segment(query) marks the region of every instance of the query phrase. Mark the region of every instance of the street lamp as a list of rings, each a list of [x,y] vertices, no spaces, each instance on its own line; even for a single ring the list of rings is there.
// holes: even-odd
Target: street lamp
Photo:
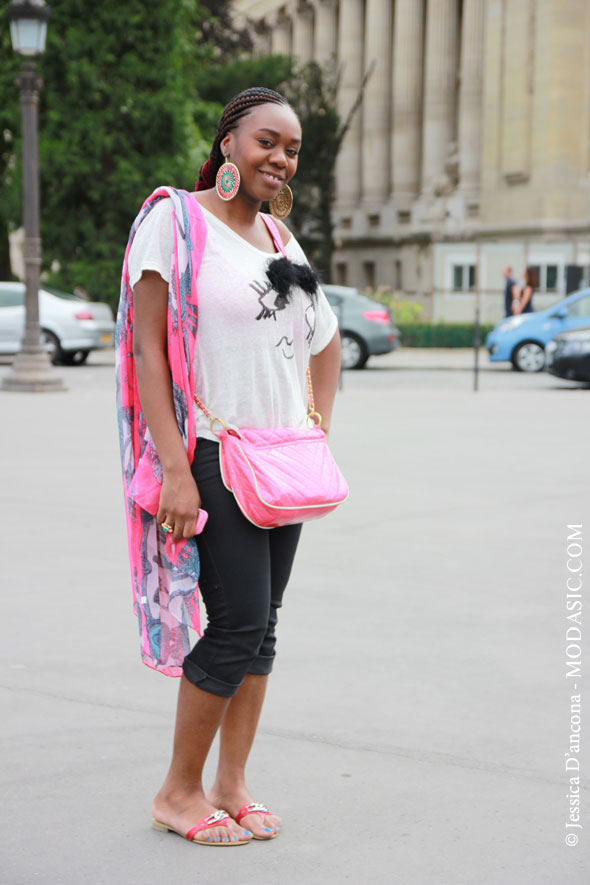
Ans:
[[[41,258],[41,243],[39,229],[39,188],[37,108],[39,91],[43,80],[35,72],[35,59],[44,52],[49,9],[43,0],[12,0],[8,8],[8,13],[13,48],[23,59],[23,71],[16,79],[21,94],[23,157],[23,198],[25,285],[25,324],[21,345],[10,372],[3,380],[1,389],[16,391],[52,391],[65,389],[62,379],[55,373],[41,339],[39,319],[39,289]]]

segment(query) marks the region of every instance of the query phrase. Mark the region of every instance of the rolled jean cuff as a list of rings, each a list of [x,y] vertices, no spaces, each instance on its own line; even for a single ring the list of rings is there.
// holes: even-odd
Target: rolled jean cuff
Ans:
[[[248,673],[254,675],[268,675],[272,670],[275,658],[275,655],[269,656],[263,656],[259,655],[248,668]]]
[[[183,671],[186,678],[200,689],[221,697],[233,697],[239,689],[241,683],[235,684],[225,682],[206,673],[200,666],[186,657],[183,663]]]

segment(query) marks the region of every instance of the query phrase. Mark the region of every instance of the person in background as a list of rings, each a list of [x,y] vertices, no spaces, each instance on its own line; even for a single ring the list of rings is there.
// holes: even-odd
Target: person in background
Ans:
[[[518,300],[513,302],[512,311],[514,315],[522,313],[529,313],[534,311],[532,300],[536,283],[536,274],[532,267],[527,267],[524,273],[524,285],[519,294]]]
[[[512,306],[514,300],[518,301],[520,292],[515,279],[512,274],[512,267],[505,265],[502,270],[502,273],[505,279],[504,298],[505,316],[509,317],[513,315]]]

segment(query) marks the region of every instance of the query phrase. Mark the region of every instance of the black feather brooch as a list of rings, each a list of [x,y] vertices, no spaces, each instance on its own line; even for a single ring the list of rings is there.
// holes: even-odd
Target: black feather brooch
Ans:
[[[293,288],[300,288],[312,298],[317,297],[317,289],[319,285],[319,278],[313,269],[308,264],[299,264],[289,261],[285,256],[271,261],[266,270],[266,276],[274,291],[278,293],[276,304],[277,309],[282,309],[289,301]]]

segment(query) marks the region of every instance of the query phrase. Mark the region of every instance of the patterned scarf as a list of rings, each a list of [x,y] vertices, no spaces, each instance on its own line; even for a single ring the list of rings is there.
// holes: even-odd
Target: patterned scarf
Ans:
[[[168,297],[167,345],[176,417],[190,464],[193,460],[196,442],[193,398],[194,390],[193,358],[198,319],[196,280],[206,241],[206,225],[198,202],[186,192],[169,187],[159,187],[147,198],[132,226],[124,260],[116,330],[116,371],[118,420],[134,608],[139,624],[142,660],[148,666],[170,676],[181,676],[183,659],[190,649],[188,627],[195,629],[201,636],[198,593],[199,559],[195,537],[173,544],[156,522],[162,479],[162,468],[150,436],[140,404],[133,353],[134,305],[128,270],[129,251],[139,225],[162,197],[170,197],[175,246],[171,264]]]

